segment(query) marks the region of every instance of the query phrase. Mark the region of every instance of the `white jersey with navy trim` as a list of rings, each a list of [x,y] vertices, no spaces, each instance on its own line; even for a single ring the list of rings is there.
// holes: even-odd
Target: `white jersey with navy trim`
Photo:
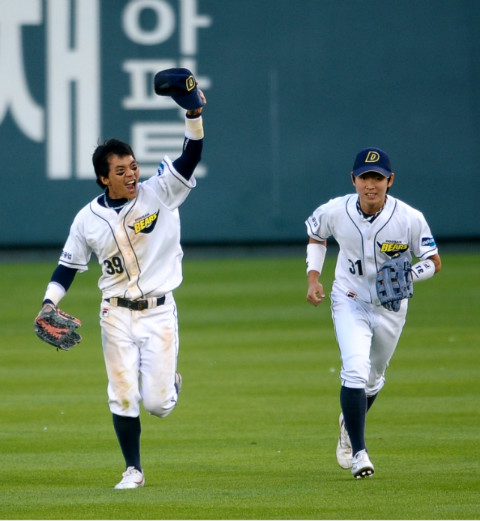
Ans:
[[[113,209],[102,206],[96,198],[78,212],[75,218],[58,264],[82,271],[87,270],[91,254],[95,254],[102,269],[102,275],[99,280],[98,284],[104,298],[116,297],[120,296],[131,299],[163,295],[177,288],[182,280],[182,269],[181,264],[183,253],[180,243],[180,222],[178,208],[184,201],[196,183],[194,176],[188,181],[176,171],[170,159],[166,156],[158,169],[158,174],[139,184],[137,197],[126,204],[118,213]],[[158,259],[164,260],[159,264]]]
[[[376,291],[376,276],[379,266],[396,252],[405,252],[411,260],[413,256],[421,260],[439,253],[429,227],[422,213],[405,203],[389,195],[382,211],[372,222],[368,222],[357,210],[358,194],[351,194],[333,199],[318,207],[306,221],[307,231],[310,237],[321,242],[333,236],[340,247],[335,272],[335,283],[342,291],[349,292],[366,302],[380,305]]]

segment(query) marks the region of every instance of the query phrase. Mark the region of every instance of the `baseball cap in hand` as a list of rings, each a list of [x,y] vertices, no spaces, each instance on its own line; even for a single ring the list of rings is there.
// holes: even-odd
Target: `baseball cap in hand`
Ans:
[[[356,177],[366,172],[373,171],[381,174],[388,178],[392,175],[392,170],[390,160],[386,152],[378,148],[372,147],[361,150],[357,155],[353,167],[353,175]]]
[[[183,108],[187,110],[193,110],[202,107],[204,103],[200,96],[195,78],[191,71],[185,68],[171,68],[159,72],[155,75],[154,82],[154,88],[157,95],[167,96],[171,96],[174,101]]]

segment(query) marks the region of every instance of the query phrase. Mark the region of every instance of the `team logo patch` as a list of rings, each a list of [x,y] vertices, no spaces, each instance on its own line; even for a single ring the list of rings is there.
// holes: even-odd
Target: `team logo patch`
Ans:
[[[424,246],[432,246],[432,247],[436,245],[435,241],[433,237],[423,237],[421,241],[421,245]]]
[[[190,75],[186,80],[186,87],[187,91],[190,91],[194,89],[196,85],[195,79],[194,79],[193,75]]]
[[[130,229],[134,230],[135,234],[142,233],[146,234],[151,233],[154,229],[156,225],[158,217],[159,210],[153,214],[148,215],[136,220],[133,226],[129,226]]]
[[[392,256],[397,253],[402,253],[408,250],[408,244],[405,244],[398,241],[386,241],[383,243],[377,243],[378,246],[381,252],[386,254]]]
[[[366,163],[371,163],[378,162],[380,158],[380,154],[376,151],[369,151],[366,157],[365,162]]]

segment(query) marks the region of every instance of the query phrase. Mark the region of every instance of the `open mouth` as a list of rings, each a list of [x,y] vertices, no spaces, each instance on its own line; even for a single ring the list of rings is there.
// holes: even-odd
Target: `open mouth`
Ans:
[[[136,189],[136,181],[134,180],[132,180],[125,185],[127,190],[131,193],[134,193]]]

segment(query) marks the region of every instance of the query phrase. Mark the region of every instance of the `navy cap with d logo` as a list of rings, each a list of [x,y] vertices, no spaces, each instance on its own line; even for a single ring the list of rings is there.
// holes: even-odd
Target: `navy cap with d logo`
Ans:
[[[353,175],[356,177],[366,172],[370,172],[370,171],[379,173],[388,178],[392,175],[392,170],[390,160],[386,152],[378,148],[371,147],[362,150],[357,155],[353,167]]]
[[[171,96],[174,101],[183,108],[189,110],[193,110],[202,107],[204,103],[197,89],[197,83],[195,78],[191,71],[185,68],[171,68],[159,72],[155,75],[154,82],[154,88],[157,95],[166,96]]]

